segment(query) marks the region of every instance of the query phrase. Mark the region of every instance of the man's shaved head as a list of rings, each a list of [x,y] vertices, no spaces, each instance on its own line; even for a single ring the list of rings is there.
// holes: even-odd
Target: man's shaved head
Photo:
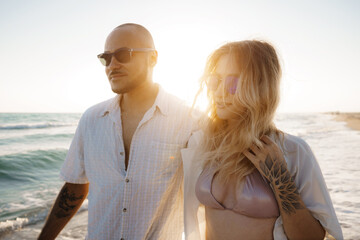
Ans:
[[[122,34],[126,34],[131,41],[133,41],[133,44],[137,46],[135,47],[148,48],[155,48],[154,42],[151,34],[146,28],[141,25],[133,23],[126,23],[118,26],[110,33],[109,37],[120,30]]]
[[[113,91],[119,94],[122,93],[126,93],[132,91],[140,86],[152,86],[152,74],[153,68],[156,64],[157,60],[157,52],[155,49],[153,39],[149,31],[144,27],[140,25],[132,23],[126,23],[114,28],[107,38],[105,44],[105,53],[113,53],[122,48],[128,48],[136,50],[130,54],[130,61],[122,62],[112,56],[109,65],[106,66],[105,71],[109,79]],[[137,51],[136,49],[140,49],[149,47],[150,51]],[[154,48],[154,52],[150,50]]]

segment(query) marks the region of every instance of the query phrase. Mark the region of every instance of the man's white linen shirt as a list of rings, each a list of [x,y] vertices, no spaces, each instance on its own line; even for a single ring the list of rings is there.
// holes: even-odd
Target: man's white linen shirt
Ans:
[[[153,106],[145,114],[134,133],[130,148],[128,166],[125,170],[125,152],[122,134],[121,113],[119,104],[120,94],[109,100],[98,104],[88,109],[81,118],[60,174],[64,181],[71,183],[82,184],[89,183],[88,208],[88,232],[87,239],[112,239],[139,240],[143,238],[153,215],[166,188],[169,181],[181,160],[180,149],[185,147],[191,134],[198,124],[189,116],[189,107],[185,106],[181,101],[167,93],[160,86],[158,94]]]

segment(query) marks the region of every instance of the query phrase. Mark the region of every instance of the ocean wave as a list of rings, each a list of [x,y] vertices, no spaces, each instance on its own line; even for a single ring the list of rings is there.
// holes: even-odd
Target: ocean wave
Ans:
[[[50,170],[59,169],[61,164],[65,158],[68,149],[51,149],[49,150],[40,150],[30,151],[25,153],[21,153],[11,154],[0,156],[0,179],[8,181],[10,180],[25,181],[31,180],[35,179],[39,177],[39,171],[44,170]]]
[[[63,123],[56,123],[46,122],[46,123],[28,124],[10,124],[0,125],[0,130],[12,130],[31,129],[36,129],[49,128],[60,127],[73,126],[77,124]]]
[[[32,134],[19,136],[4,138],[0,138],[0,146],[3,145],[15,144],[20,143],[26,143],[33,144],[34,142],[35,141],[40,142],[38,141],[44,142],[53,141],[51,142],[58,141],[59,141],[71,139],[74,135],[74,133],[48,133],[44,134],[40,133],[42,134]]]
[[[52,199],[46,207],[32,209],[28,209],[27,213],[22,216],[15,219],[11,219],[2,221],[0,221],[0,238],[5,235],[18,229],[44,221],[49,212],[50,208],[53,202]],[[83,212],[88,210],[88,201],[86,198],[77,213]]]
[[[0,222],[0,237],[5,234],[15,230],[21,228],[26,225],[29,221],[28,218],[17,218],[14,220],[7,220],[3,222]]]

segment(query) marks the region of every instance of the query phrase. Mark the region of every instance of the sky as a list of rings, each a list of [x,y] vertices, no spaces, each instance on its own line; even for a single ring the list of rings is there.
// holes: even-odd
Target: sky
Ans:
[[[360,1],[338,0],[309,1],[267,0],[244,1],[238,0],[150,0],[121,0],[115,1],[75,0],[14,0],[0,2],[0,112],[82,112],[91,106],[114,96],[107,79],[104,68],[95,56],[104,51],[105,39],[112,29],[123,23],[132,22],[143,25],[152,33],[159,56],[157,65],[154,70],[154,81],[158,83],[166,90],[191,104],[199,86],[198,81],[203,71],[207,57],[214,50],[226,42],[250,39],[259,39],[271,42],[276,48],[281,60],[283,71],[279,112],[327,112],[331,111],[360,112],[360,60]]]

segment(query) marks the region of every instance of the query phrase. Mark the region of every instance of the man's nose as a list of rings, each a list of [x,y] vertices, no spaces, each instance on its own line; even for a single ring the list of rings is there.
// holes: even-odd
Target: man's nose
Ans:
[[[111,70],[113,69],[116,69],[122,67],[122,64],[113,56],[112,55],[111,60],[108,66],[106,67]]]

